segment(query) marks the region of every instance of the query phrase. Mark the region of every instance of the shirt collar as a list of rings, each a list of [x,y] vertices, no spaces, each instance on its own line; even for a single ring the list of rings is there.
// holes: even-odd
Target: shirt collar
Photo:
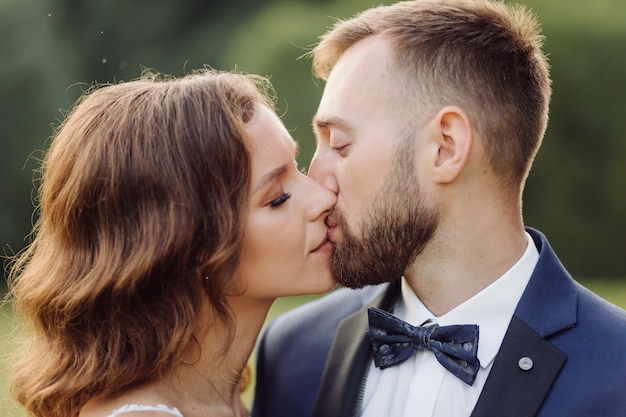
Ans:
[[[439,317],[434,316],[414,293],[403,276],[401,284],[401,298],[397,304],[394,312],[397,316],[413,325],[420,325],[430,319],[442,326],[458,324],[477,324],[479,328],[479,337],[478,356],[482,368],[488,367],[496,356],[516,307],[526,287],[538,260],[539,254],[530,235],[526,233],[528,243],[525,251],[521,258],[503,275],[484,289],[449,312]]]

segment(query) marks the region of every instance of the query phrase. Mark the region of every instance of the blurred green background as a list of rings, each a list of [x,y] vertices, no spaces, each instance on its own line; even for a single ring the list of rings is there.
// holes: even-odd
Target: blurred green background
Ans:
[[[146,67],[177,76],[207,64],[218,69],[238,69],[270,76],[279,96],[278,107],[288,128],[302,147],[300,164],[307,167],[315,142],[309,125],[324,87],[312,78],[309,59],[300,58],[333,21],[333,17],[346,17],[380,2],[376,0],[237,0],[217,2],[202,0],[0,0],[0,239],[1,254],[17,253],[24,245],[33,220],[33,173],[55,125],[81,92],[92,83],[135,79]],[[526,187],[524,211],[526,223],[545,232],[562,260],[573,274],[588,277],[625,278],[626,270],[626,3],[622,0],[527,0],[542,22],[554,80],[554,91],[549,128]]]
[[[301,147],[300,166],[307,166],[315,146],[310,123],[324,86],[312,78],[309,59],[300,58],[337,17],[348,17],[365,8],[392,1],[353,0],[235,0],[218,2],[202,0],[0,0],[0,201],[0,254],[9,256],[23,248],[35,216],[33,175],[54,127],[82,91],[91,84],[135,79],[148,67],[177,77],[205,65],[220,69],[234,69],[271,76],[278,95],[278,109],[286,125]],[[552,69],[554,91],[549,128],[525,189],[524,217],[527,224],[543,231],[571,273],[617,303],[626,306],[626,147],[626,3],[622,0],[529,0],[521,2],[535,10],[541,20]],[[0,319],[0,352],[9,349],[7,319],[10,313],[6,306]],[[289,308],[303,299],[281,301],[279,309]],[[0,401],[0,415],[12,415],[6,411]],[[6,372],[0,367],[0,385]]]

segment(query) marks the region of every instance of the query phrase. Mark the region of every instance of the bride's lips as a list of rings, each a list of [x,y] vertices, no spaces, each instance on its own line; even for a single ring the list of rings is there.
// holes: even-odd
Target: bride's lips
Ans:
[[[310,252],[319,253],[324,253],[332,251],[333,247],[333,243],[329,240],[327,235],[326,235],[320,244],[314,249]]]
[[[334,248],[334,240],[332,239],[332,235],[338,224],[332,219],[330,215],[326,218],[325,222],[328,229],[326,234],[320,244],[313,250],[310,252],[321,252],[319,253],[331,252]]]

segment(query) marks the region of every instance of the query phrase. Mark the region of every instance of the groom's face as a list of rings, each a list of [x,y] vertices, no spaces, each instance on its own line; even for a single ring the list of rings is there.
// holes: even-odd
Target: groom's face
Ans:
[[[317,142],[317,148],[309,170],[310,177],[337,194],[336,208],[329,218],[329,237],[335,244],[335,252],[331,260],[331,269],[338,282],[349,287],[358,287],[397,279],[422,249],[436,228],[437,220],[436,210],[425,202],[419,190],[415,166],[414,132],[411,123],[404,123],[398,115],[398,95],[387,82],[391,66],[388,47],[382,39],[368,38],[354,45],[343,54],[334,67],[327,82],[314,123]]]
[[[331,257],[331,272],[338,282],[348,287],[355,288],[393,281],[400,278],[423,249],[437,228],[438,212],[427,203],[419,191],[412,161],[403,150],[409,151],[408,146],[398,151],[398,162],[390,172],[374,200],[364,204],[362,221],[354,227],[359,232],[353,232],[347,217],[338,205],[331,213],[330,219],[341,232],[341,239],[335,243],[335,250]]]

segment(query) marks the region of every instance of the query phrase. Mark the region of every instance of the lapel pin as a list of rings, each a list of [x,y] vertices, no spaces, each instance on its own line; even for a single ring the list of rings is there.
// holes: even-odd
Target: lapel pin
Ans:
[[[518,365],[521,370],[526,371],[530,370],[533,366],[534,364],[531,358],[527,357],[523,357],[518,361]]]

